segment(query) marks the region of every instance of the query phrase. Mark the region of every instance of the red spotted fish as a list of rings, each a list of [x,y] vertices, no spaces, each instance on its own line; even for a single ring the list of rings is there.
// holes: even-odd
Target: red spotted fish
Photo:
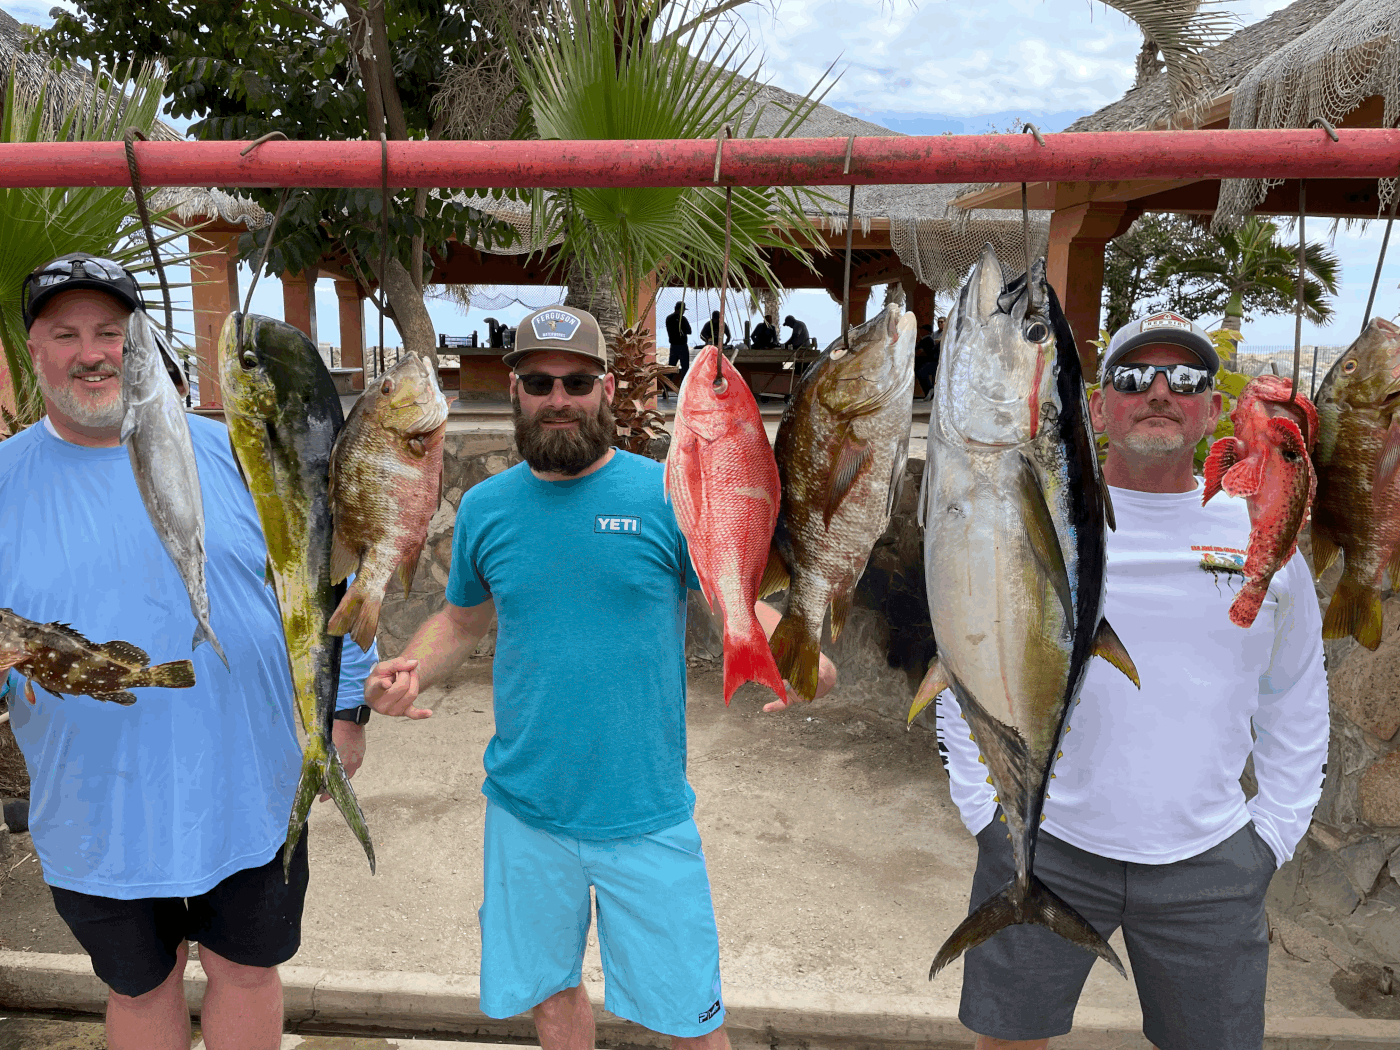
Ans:
[[[1204,465],[1205,482],[1202,503],[1207,503],[1218,491],[1246,500],[1251,526],[1244,570],[1246,581],[1230,606],[1229,617],[1238,627],[1251,627],[1264,601],[1271,578],[1293,556],[1299,532],[1307,520],[1317,482],[1308,453],[1319,431],[1318,413],[1309,399],[1301,395],[1290,405],[1291,380],[1264,374],[1247,383],[1230,415],[1235,436],[1220,439],[1212,447]],[[1298,419],[1306,421],[1307,439],[1299,428]]]
[[[0,673],[15,669],[26,677],[25,698],[35,704],[34,681],[55,695],[88,695],[100,700],[130,706],[138,698],[127,690],[144,687],[189,688],[196,684],[191,660],[179,660],[152,666],[145,651],[121,639],[97,644],[63,623],[36,623],[5,608],[0,608]]]
[[[711,345],[698,354],[679,390],[673,438],[666,460],[665,487],[710,607],[722,610],[724,623],[724,696],[726,705],[739,685],[751,680],[767,686],[786,702],[786,690],[763,631],[753,612],[769,553],[780,504],[779,472],[753,395],[737,369]]]

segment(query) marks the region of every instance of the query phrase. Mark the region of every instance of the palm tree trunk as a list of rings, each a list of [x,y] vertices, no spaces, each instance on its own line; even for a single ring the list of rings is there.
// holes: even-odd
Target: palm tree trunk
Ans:
[[[623,311],[608,281],[587,272],[579,259],[570,260],[567,276],[568,291],[563,305],[589,312],[598,322],[608,345],[614,347],[623,329]]]

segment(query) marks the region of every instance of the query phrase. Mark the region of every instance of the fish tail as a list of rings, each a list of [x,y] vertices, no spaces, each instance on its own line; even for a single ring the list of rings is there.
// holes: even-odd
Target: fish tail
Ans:
[[[1074,944],[1099,956],[1126,978],[1126,972],[1115,951],[1098,932],[1069,905],[1055,894],[1032,873],[1028,876],[1029,886],[1023,897],[1019,892],[1014,879],[982,904],[955,929],[934,959],[929,974],[930,979],[966,951],[981,944],[1003,929],[1020,924],[1041,925]]]
[[[357,577],[355,583],[348,589],[328,623],[327,632],[332,635],[342,635],[348,632],[361,650],[367,652],[376,637],[383,600],[370,596]]]
[[[133,672],[123,684],[131,688],[145,687],[188,688],[197,684],[191,660],[180,660],[160,664]]]
[[[1242,628],[1251,628],[1267,595],[1268,579],[1247,581],[1236,596],[1230,607],[1229,616],[1231,622]]]
[[[769,643],[779,674],[788,682],[801,698],[809,701],[814,699],[818,686],[820,654],[820,640],[810,631],[805,617],[790,609],[783,617],[770,639]]]
[[[317,795],[324,791],[332,797],[365,851],[373,875],[375,868],[375,856],[364,815],[333,745],[326,741],[323,752],[313,741],[309,742],[288,823],[284,863],[284,882],[289,882],[292,856]]]
[[[751,614],[744,625],[734,623],[739,617],[726,616],[724,635],[724,698],[727,706],[736,688],[746,682],[757,682],[770,688],[786,703],[789,699],[762,627]],[[742,634],[734,628],[742,627]]]
[[[201,622],[197,625],[192,642],[192,649],[197,647],[201,642],[208,642],[222,661],[226,668],[231,670],[226,656],[212,628],[205,622]]]
[[[1344,575],[1339,582],[1324,617],[1322,636],[1325,640],[1352,636],[1360,644],[1373,651],[1379,646],[1382,634],[1383,620],[1381,596],[1376,588],[1358,584]]]

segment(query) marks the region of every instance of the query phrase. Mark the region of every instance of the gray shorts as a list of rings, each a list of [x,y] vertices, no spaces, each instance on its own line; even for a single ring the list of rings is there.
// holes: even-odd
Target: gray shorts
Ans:
[[[1106,939],[1121,926],[1143,1013],[1143,1033],[1159,1050],[1248,1050],[1262,1047],[1269,944],[1263,899],[1277,864],[1274,854],[1250,823],[1220,844],[1195,857],[1161,866],[1112,860],[1085,851],[1041,832],[1033,866],[1040,880],[1072,906]],[[1040,926],[1020,925],[1001,931],[966,954],[959,1020],[975,1033],[1005,1040],[1032,1040],[1059,1036],[1070,1032],[1075,1008],[1096,957]],[[979,855],[971,896],[970,911],[1010,880],[1015,870],[1005,825],[995,820],[978,835]]]

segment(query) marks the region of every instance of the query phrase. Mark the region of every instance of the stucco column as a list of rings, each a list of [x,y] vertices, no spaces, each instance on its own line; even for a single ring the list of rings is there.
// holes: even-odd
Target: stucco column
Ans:
[[[338,309],[341,350],[341,366],[347,368],[361,368],[360,374],[351,378],[352,388],[359,390],[364,389],[364,322],[363,297],[355,280],[335,280],[335,288],[338,299]]]
[[[849,327],[855,327],[865,322],[867,318],[867,309],[871,293],[871,288],[867,286],[863,287],[852,286],[850,290],[849,309]]]
[[[313,293],[315,270],[307,272],[312,275],[284,273],[281,278],[284,306],[284,321],[305,333],[315,344],[316,340],[315,301]]]
[[[1091,372],[1095,363],[1096,351],[1090,342],[1099,336],[1106,243],[1126,231],[1142,211],[1122,202],[1091,202],[1055,211],[1051,215],[1047,264],[1047,278],[1058,294],[1086,371]]]
[[[209,253],[191,261],[192,299],[200,401],[200,408],[222,408],[222,399],[218,376],[217,343],[227,315],[241,307],[237,269],[238,257],[238,232],[206,232],[189,234],[189,246],[192,253]]]

